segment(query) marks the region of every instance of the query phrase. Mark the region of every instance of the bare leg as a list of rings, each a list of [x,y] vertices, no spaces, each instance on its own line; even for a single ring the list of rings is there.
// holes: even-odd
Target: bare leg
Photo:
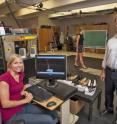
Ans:
[[[80,63],[83,68],[87,68],[86,67],[84,63],[83,57],[83,53],[79,53]]]
[[[79,53],[77,52],[76,54],[75,61],[74,65],[78,66],[79,61],[78,63],[79,56]]]

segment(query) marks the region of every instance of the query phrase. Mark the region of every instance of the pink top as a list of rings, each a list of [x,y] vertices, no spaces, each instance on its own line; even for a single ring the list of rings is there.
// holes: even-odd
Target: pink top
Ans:
[[[23,82],[24,74],[25,73],[19,73],[20,77],[19,75],[19,82],[16,81],[10,73],[11,72],[7,72],[3,74],[0,76],[0,81],[6,81],[4,82],[8,83],[9,87],[9,93],[10,91],[9,95],[10,93],[9,98],[11,100],[20,100],[21,98],[21,92],[24,86]],[[23,107],[23,105],[17,106],[18,107],[8,108],[2,108],[1,103],[0,106],[0,110],[2,115],[2,119],[4,122],[8,121],[11,117],[15,115],[16,113],[21,111]]]

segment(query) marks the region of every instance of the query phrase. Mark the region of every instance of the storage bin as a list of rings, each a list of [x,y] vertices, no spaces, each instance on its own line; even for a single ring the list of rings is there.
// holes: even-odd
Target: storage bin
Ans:
[[[76,113],[80,112],[80,110],[84,107],[85,103],[84,101],[80,100],[70,100],[70,112],[73,114],[78,114]]]

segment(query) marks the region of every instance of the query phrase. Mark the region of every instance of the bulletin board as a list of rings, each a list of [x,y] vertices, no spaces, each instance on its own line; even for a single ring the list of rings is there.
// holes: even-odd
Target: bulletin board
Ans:
[[[90,48],[105,48],[107,41],[107,30],[85,30],[84,33],[84,46]]]

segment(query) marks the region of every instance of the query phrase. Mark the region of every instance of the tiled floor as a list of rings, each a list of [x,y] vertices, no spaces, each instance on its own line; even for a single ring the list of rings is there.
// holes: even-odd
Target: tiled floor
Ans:
[[[66,56],[72,55],[76,55],[76,52],[72,52],[62,51],[57,51],[51,52],[53,51],[48,51],[46,52],[40,52],[40,54],[49,54],[53,55],[51,54],[55,55],[53,54],[57,55],[55,54],[60,55],[68,55]],[[83,54],[85,55],[83,56],[95,58],[100,58],[101,60],[104,56],[104,54],[91,53],[87,52]]]
[[[101,70],[92,68],[82,69],[82,68],[79,70],[83,70],[81,71],[86,72],[94,75],[98,75],[99,76],[101,72]]]
[[[87,69],[77,68],[81,70],[82,70],[82,71],[87,73],[89,76],[88,78],[92,78],[92,77],[97,79],[98,80],[98,84],[99,86],[102,90],[102,95],[101,110],[104,109],[104,82],[100,80],[99,76],[101,71],[101,62],[104,56],[104,54],[88,53],[84,53],[84,56],[87,57],[92,57],[90,58],[88,58],[86,62],[86,63],[88,67]],[[84,109],[79,113],[78,112],[79,119],[77,123],[75,124],[100,124],[98,123],[103,124],[112,124],[112,123],[114,116],[115,115],[110,115],[103,117],[99,116],[99,114],[95,106],[96,106],[96,102],[93,107],[94,107],[93,113],[93,117],[92,121],[88,121],[87,119],[88,109],[87,110],[88,106],[87,104]],[[60,55],[65,55],[69,56],[74,55],[77,53],[75,52],[71,52],[61,51],[57,51],[53,52],[49,51],[48,52],[40,53],[41,54],[49,54],[53,55],[51,54],[55,55],[53,54],[57,55],[55,54]],[[74,69],[76,72],[76,68],[73,65],[74,59],[73,57],[71,64],[70,62],[70,67],[74,73]],[[114,103],[116,106],[116,100],[115,98]],[[92,58],[96,58],[97,59],[90,59]]]
[[[49,55],[47,54],[54,55],[68,55],[66,56],[76,55],[76,52],[72,52],[62,51],[57,51],[51,52],[53,51],[47,51],[49,52],[45,52],[39,53],[43,55],[43,54],[46,55],[46,54]],[[89,66],[87,69],[83,69],[81,68],[82,71],[87,72],[91,74],[98,75],[99,77],[101,70],[93,68],[89,68]],[[91,53],[87,53],[89,52],[85,53],[84,52],[84,57],[98,58],[101,59],[105,56],[103,54]]]

